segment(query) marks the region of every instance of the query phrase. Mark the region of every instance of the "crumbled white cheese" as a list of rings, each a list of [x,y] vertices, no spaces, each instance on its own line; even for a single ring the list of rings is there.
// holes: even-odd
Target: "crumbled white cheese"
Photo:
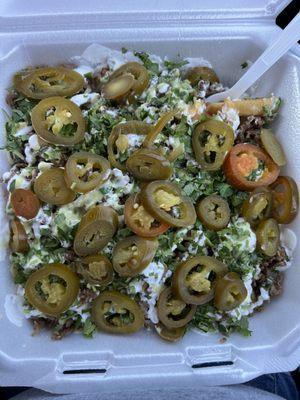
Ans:
[[[115,70],[122,66],[125,63],[133,61],[141,63],[140,59],[137,57],[131,52],[122,53],[122,52],[115,50],[110,50],[110,52],[107,58],[107,63],[108,65],[111,70]]]
[[[271,98],[272,100],[271,105],[268,111],[269,111],[270,114],[272,114],[278,110],[278,97],[274,96],[273,92],[272,94],[271,92]]]
[[[173,148],[174,148],[178,147],[181,143],[180,138],[172,136],[169,136],[169,138],[167,140],[168,145],[172,147]]]
[[[292,257],[293,253],[297,246],[297,238],[295,234],[291,229],[287,228],[283,228],[281,231],[280,238],[281,243],[283,247],[284,247],[288,257]]]
[[[162,82],[164,83],[161,83],[157,85],[157,89],[160,94],[165,94],[168,90],[170,86],[168,83]]]
[[[238,218],[235,222],[230,222],[225,230],[226,234],[222,234],[222,231],[218,231],[221,236],[222,242],[219,246],[221,247],[225,245],[230,246],[230,247],[243,252],[243,251],[251,253],[255,251],[256,247],[256,235],[252,230],[249,223],[242,218]],[[238,231],[238,233],[231,234],[226,231],[234,226]]]
[[[149,86],[149,87],[152,86],[156,85],[158,84],[158,80],[159,80],[158,76],[154,75],[151,79]],[[145,93],[147,91],[146,89]]]
[[[240,315],[242,316],[251,315],[254,311],[255,309],[259,307],[266,301],[270,300],[270,296],[268,291],[265,288],[261,287],[260,290],[260,294],[256,302],[250,304],[248,308],[244,307],[241,311]]]
[[[34,134],[30,136],[28,140],[29,146],[34,150],[39,150],[40,148],[40,144],[38,140],[38,136],[35,134]]]
[[[150,86],[147,91],[147,96],[146,96],[148,101],[150,101],[155,98],[157,97],[156,87],[154,86]]]
[[[74,202],[60,207],[53,218],[53,222],[51,225],[51,229],[54,237],[58,236],[58,228],[64,231],[71,229],[79,223],[84,212],[84,211],[93,206],[96,202],[97,198],[97,194],[101,196],[101,193],[98,191],[91,191],[86,194],[79,196]],[[66,240],[61,240],[61,244],[63,247],[67,247],[71,244]],[[56,222],[62,217],[63,222],[59,224]],[[81,212],[77,211],[82,208]],[[84,201],[87,200],[88,202]]]
[[[159,71],[162,71],[163,67],[163,61],[161,57],[157,55],[153,54],[150,54],[149,56],[149,60],[154,63],[158,64]]]
[[[193,125],[195,121],[199,119],[200,117],[205,111],[206,106],[204,101],[200,99],[198,99],[191,103],[188,104],[182,100],[178,101],[177,107],[181,112],[183,115],[187,117],[187,121],[189,125]]]
[[[187,251],[183,253],[181,257],[181,261],[185,261],[190,257],[190,253]]]
[[[39,264],[43,263],[43,259],[36,254],[34,254],[31,258],[30,257],[24,265],[23,264],[23,269],[25,270],[29,269],[33,269],[39,265]]]
[[[126,53],[122,53],[124,54],[125,62],[135,62],[142,63],[140,59],[138,58],[140,57],[135,56],[135,54],[131,51],[127,51]]]
[[[30,166],[35,160],[35,159],[32,153],[32,150],[27,144],[24,149],[25,157],[26,161]]]
[[[24,270],[31,270],[35,269],[42,264],[50,264],[58,261],[63,262],[64,260],[64,255],[62,254],[55,254],[45,250],[41,245],[39,239],[34,239],[34,241],[31,241],[30,246],[30,251],[27,255],[25,264],[21,265]]]
[[[149,124],[153,120],[156,114],[156,108],[154,106],[150,106],[146,103],[143,103],[139,108],[140,111],[145,112],[147,113],[149,117],[153,117],[153,118],[149,120]]]
[[[238,112],[234,109],[227,106],[229,105],[225,104],[224,105],[221,111],[218,111],[217,115],[213,118],[223,121],[231,126],[233,129],[235,136],[236,137],[238,133],[237,130],[240,124],[240,120]]]
[[[207,314],[206,315],[211,318],[217,321],[221,320],[223,317],[224,316],[216,311],[214,312],[207,312]],[[198,330],[196,329],[195,331],[197,332]]]
[[[25,148],[24,150],[26,162],[30,165],[35,162],[37,152],[40,148],[40,145],[38,140],[38,136],[35,134],[34,134],[30,136],[28,142],[25,146]]]
[[[187,167],[194,167],[198,166],[198,164],[196,160],[194,159],[189,159],[187,162]]]
[[[7,183],[7,189],[10,190],[10,187],[14,182],[15,188],[23,188],[25,189],[30,188],[31,184],[32,173],[32,169],[31,167],[27,167],[22,169],[20,173],[16,173],[11,177]]]
[[[133,61],[141,63],[141,60],[137,57],[130,51],[123,53],[120,51],[116,50],[103,46],[99,44],[93,44],[87,47],[81,56],[77,56],[72,59],[74,61],[79,65],[75,70],[83,75],[89,72],[93,72],[93,68],[101,69],[101,68],[109,66],[110,69],[114,70],[118,68],[122,65],[130,61]]]
[[[40,234],[41,229],[49,229],[52,221],[52,216],[47,215],[41,207],[37,215],[36,216],[32,221],[32,227],[34,234],[35,238],[37,238],[37,239],[41,237],[41,232]]]
[[[78,212],[70,207],[69,209],[66,205],[66,209],[62,210],[64,217],[65,215],[66,224],[71,227],[75,226],[76,225],[80,222],[81,218]],[[93,203],[90,199],[94,197],[93,196],[89,196],[89,199],[86,198],[84,199],[82,198],[81,200],[83,206],[84,204],[87,208],[87,209],[94,205]],[[95,200],[97,201],[97,196],[94,196]],[[90,200],[90,202],[86,203],[86,199],[87,200]],[[88,194],[92,193],[93,194],[94,193],[90,192]],[[82,195],[82,196],[86,196],[87,195]],[[81,197],[81,195],[78,199],[78,201],[80,197]]]
[[[143,283],[142,279],[135,279],[130,282],[129,281],[128,288],[128,292],[129,294],[133,294],[142,293],[143,291]]]
[[[39,162],[38,166],[37,166],[40,173],[45,172],[45,171],[50,169],[53,165],[53,163],[41,161],[42,162]]]
[[[240,246],[241,251],[249,251],[249,253],[251,253],[255,251],[256,245],[256,236],[254,232],[253,231],[249,231],[250,235],[249,234],[249,239],[244,240],[242,243],[241,248]]]
[[[261,287],[260,290],[260,294],[256,302],[252,302],[251,295],[252,297],[253,287],[252,289],[253,278],[256,278],[259,272],[259,265],[255,270],[248,273],[243,279],[244,284],[247,290],[247,296],[245,300],[240,304],[240,306],[231,311],[227,312],[228,315],[232,317],[240,320],[243,316],[247,316],[253,313],[255,309],[263,304],[264,302],[269,300],[270,298],[269,292],[265,288]]]
[[[126,136],[128,140],[128,144],[129,146],[128,150],[134,150],[137,148],[141,147],[142,144],[145,138],[145,135],[141,135],[130,133],[126,135]]]
[[[130,182],[130,178],[128,174],[124,174],[120,169],[114,168],[112,171],[112,175],[109,182],[105,183],[103,187],[105,186],[115,188],[124,188],[124,193],[129,193],[132,189],[134,184]]]
[[[106,206],[111,206],[117,211],[121,210],[123,207],[120,203],[120,197],[124,194],[130,193],[133,187],[133,184],[130,180],[129,176],[116,168],[109,170],[106,177],[108,180],[99,188],[92,190],[88,193],[79,195],[77,199],[71,203],[60,207],[56,215],[64,215],[66,226],[73,227],[79,223],[84,212],[93,206],[100,203]],[[56,223],[53,227],[54,235],[58,233]]]
[[[90,308],[89,304],[84,304],[82,305],[75,305],[70,307],[69,310],[74,312],[80,315],[82,322],[85,322],[90,315],[90,313],[86,311]]]
[[[86,48],[82,54],[81,56],[76,56],[71,59],[79,63],[79,67],[86,66],[95,67],[100,64],[104,64],[105,66],[107,58],[111,51],[112,50],[108,48],[99,44],[94,43]]]
[[[113,117],[117,117],[119,112],[118,111],[117,109],[113,110],[108,109],[107,108],[106,113]]]
[[[44,317],[45,319],[46,315],[45,314],[36,309],[33,309],[24,307],[23,310],[24,316],[26,319],[30,319],[34,317]]]
[[[204,246],[206,242],[206,237],[204,234],[203,230],[200,227],[200,229],[196,231],[192,231],[192,239],[191,243],[188,247],[188,252],[190,255],[194,255],[198,253],[199,249],[199,247],[204,247]]]
[[[61,154],[61,152],[59,148],[57,147],[52,147],[48,146],[50,147],[43,147],[43,151],[41,155],[45,160],[52,160],[50,161],[56,160],[60,160]]]
[[[27,123],[25,122],[21,122],[18,124],[18,128],[14,136],[17,137],[19,137],[24,136],[29,134],[33,131],[33,127],[31,125],[27,125]]]
[[[282,228],[280,236],[280,240],[281,244],[284,248],[288,258],[289,259],[284,266],[275,267],[277,268],[275,269],[282,272],[284,271],[291,267],[292,263],[293,255],[293,253],[297,246],[297,238],[295,234],[291,229],[287,228]]]
[[[163,277],[165,273],[165,267],[163,263],[159,262],[151,262],[143,271],[142,273],[144,277],[144,281],[147,282],[152,291],[156,293],[159,292],[161,286],[160,284]]]
[[[169,270],[166,274],[166,270],[164,264],[159,261],[157,262],[151,262],[147,267],[142,273],[140,277],[130,282],[128,289],[128,294],[133,294],[137,293],[140,294],[141,300],[147,307],[147,315],[150,320],[155,324],[159,322],[158,315],[157,317],[156,303],[159,295],[163,287],[164,282],[171,273]]]
[[[100,97],[99,93],[95,93],[94,92],[90,93],[78,94],[76,95],[71,97],[70,100],[78,106],[80,107],[80,106],[85,104],[88,103],[94,104]]]
[[[117,193],[112,193],[114,192],[110,193],[106,196],[105,195],[105,199],[103,203],[105,206],[109,206],[113,208],[118,211],[119,210],[122,208],[123,208],[120,203],[119,201],[120,197]]]
[[[148,118],[147,116],[144,122],[149,123],[147,124],[151,124],[153,121],[153,120],[149,115]]]

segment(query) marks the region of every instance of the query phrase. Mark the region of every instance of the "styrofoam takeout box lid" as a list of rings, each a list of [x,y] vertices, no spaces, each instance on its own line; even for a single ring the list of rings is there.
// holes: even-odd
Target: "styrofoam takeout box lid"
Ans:
[[[63,1],[59,0],[53,0],[50,2],[42,2],[39,0],[32,0],[28,3],[21,0],[2,0],[0,7],[0,15],[4,17],[23,16],[50,15],[78,13],[84,15],[91,13],[116,13],[129,14],[134,12],[145,13],[153,12],[158,13],[179,11],[180,12],[201,12],[201,14],[208,12],[213,12],[223,18],[227,13],[244,13],[262,15],[274,15],[280,12],[291,0],[254,0],[250,1],[228,0],[225,2],[221,0],[200,0],[191,0],[187,3],[183,0],[151,0],[146,2],[134,0],[126,0],[126,8],[123,2],[118,0],[104,1],[95,1],[87,0],[83,8],[82,0]]]
[[[30,323],[25,323],[19,327],[10,322],[5,313],[4,301],[14,290],[7,259],[0,266],[0,385],[32,386],[59,393],[121,390],[125,388],[172,386],[222,385],[243,382],[264,373],[290,370],[298,366],[300,359],[300,316],[299,312],[300,262],[300,249],[297,248],[293,267],[287,271],[285,289],[283,295],[266,307],[264,311],[251,319],[252,337],[246,338],[234,334],[223,344],[219,343],[220,335],[206,335],[194,331],[187,334],[180,343],[172,344],[164,343],[152,333],[145,331],[124,338],[103,334],[90,341],[79,335],[73,335],[59,342],[50,341],[47,333],[32,338]],[[226,84],[232,84],[241,73],[240,64],[247,59],[254,60],[279,31],[274,22],[275,17],[289,1],[265,0],[241,1],[210,1],[126,1],[126,10],[122,1],[85,1],[83,10],[82,0],[42,2],[38,0],[28,2],[13,0],[2,0],[0,4],[0,68],[1,72],[0,89],[0,106],[7,109],[5,102],[5,89],[9,86],[13,73],[25,66],[32,65],[60,63],[80,54],[90,43],[100,43],[115,48],[125,47],[176,57],[179,51],[182,57],[201,56],[208,59]],[[284,99],[283,106],[274,126],[290,161],[284,172],[300,180],[300,133],[299,129],[300,103],[299,85],[300,75],[300,51],[295,47],[292,52],[283,57],[259,82],[253,95],[262,96],[273,92]],[[1,152],[0,173],[8,168],[6,156]],[[300,236],[299,219],[290,226]],[[0,212],[4,205],[0,195]],[[5,121],[1,115],[0,126]],[[4,220],[0,227],[5,226]]]
[[[207,19],[250,18],[274,18],[291,0],[255,0],[249,1],[229,0],[225,2],[221,0],[191,0],[187,2],[183,0],[153,0],[147,1],[127,0],[126,4],[119,0],[85,1],[83,6],[82,0],[63,1],[57,0],[46,2],[38,0],[32,0],[28,2],[21,0],[2,0],[0,6],[0,31],[29,31],[41,29],[46,30],[52,29],[89,28],[92,24],[100,21],[105,22],[119,21],[128,23],[145,22],[153,20],[157,23],[166,19],[172,19],[179,25],[184,19],[203,20]]]

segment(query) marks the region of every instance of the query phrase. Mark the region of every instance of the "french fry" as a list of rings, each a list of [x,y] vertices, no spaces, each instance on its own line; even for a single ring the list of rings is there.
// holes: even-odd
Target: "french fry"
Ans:
[[[207,113],[212,114],[216,114],[225,105],[236,110],[240,116],[248,116],[250,115],[263,116],[268,108],[272,108],[273,106],[279,99],[275,97],[271,97],[269,98],[247,99],[231,101],[233,100],[225,100],[224,102],[208,104],[206,109]]]

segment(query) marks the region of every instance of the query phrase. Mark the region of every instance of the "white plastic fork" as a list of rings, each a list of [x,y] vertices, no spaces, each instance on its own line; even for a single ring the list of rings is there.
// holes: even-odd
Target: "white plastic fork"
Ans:
[[[211,103],[221,102],[228,98],[233,99],[231,100],[237,99],[250,87],[280,58],[300,39],[300,11],[274,41],[245,73],[231,88],[223,92],[211,95],[206,100]]]

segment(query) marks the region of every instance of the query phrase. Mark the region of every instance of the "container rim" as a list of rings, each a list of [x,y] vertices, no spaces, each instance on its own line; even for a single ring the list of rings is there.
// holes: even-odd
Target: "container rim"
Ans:
[[[162,2],[155,0],[144,2],[136,0],[128,0],[124,8],[124,3],[113,0],[109,2],[92,0],[85,2],[83,9],[81,0],[66,1],[56,0],[49,2],[42,2],[38,0],[32,0],[28,3],[21,0],[2,0],[0,6],[0,33],[11,32],[53,31],[74,29],[79,30],[87,30],[110,23],[110,27],[122,28],[129,25],[158,26],[162,24],[175,24],[180,26],[189,25],[193,23],[213,23],[217,20],[230,24],[241,20],[251,22],[263,19],[273,21],[280,12],[289,4],[292,0],[252,0],[251,3],[237,0],[227,0],[225,5],[222,0],[211,1],[207,0],[191,0],[187,3],[183,0],[166,0]]]

